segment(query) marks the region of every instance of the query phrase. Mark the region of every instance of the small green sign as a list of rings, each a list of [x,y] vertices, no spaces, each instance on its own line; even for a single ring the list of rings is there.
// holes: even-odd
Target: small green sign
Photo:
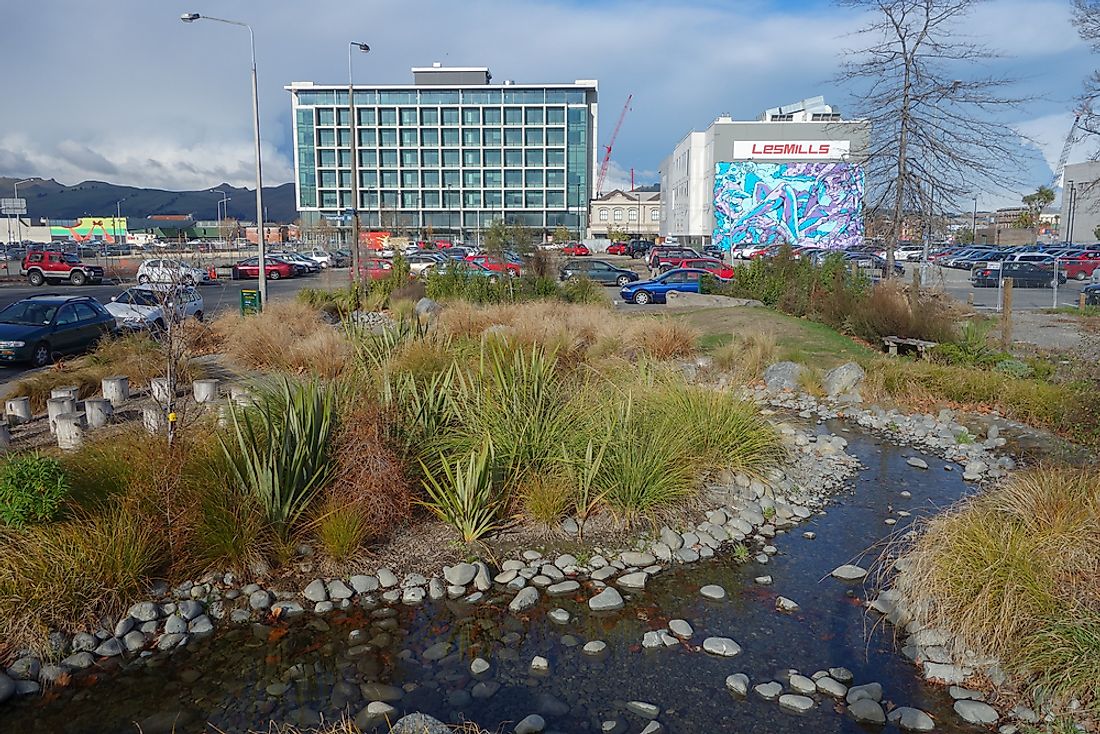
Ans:
[[[262,308],[260,293],[258,290],[250,290],[246,289],[241,291],[240,298],[240,307],[242,315],[258,314]]]

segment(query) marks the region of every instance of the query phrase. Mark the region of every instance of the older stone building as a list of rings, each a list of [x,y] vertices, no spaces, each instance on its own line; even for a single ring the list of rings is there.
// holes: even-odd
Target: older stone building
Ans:
[[[637,191],[627,192],[615,190],[591,200],[589,207],[589,226],[587,234],[588,238],[601,239],[609,238],[608,233],[614,231],[624,231],[629,239],[655,239],[659,233],[661,196],[660,192]]]

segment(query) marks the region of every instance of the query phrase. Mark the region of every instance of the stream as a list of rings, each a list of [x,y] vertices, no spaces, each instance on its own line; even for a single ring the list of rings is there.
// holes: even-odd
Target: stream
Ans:
[[[815,708],[804,714],[792,714],[751,692],[752,685],[774,680],[784,683],[792,668],[806,676],[831,667],[848,667],[856,684],[881,682],[884,704],[920,708],[936,719],[936,732],[973,732],[952,711],[947,689],[924,684],[916,667],[897,652],[892,628],[864,609],[865,588],[828,577],[833,568],[849,562],[869,567],[881,539],[972,491],[957,471],[944,471],[944,460],[925,455],[927,472],[908,466],[905,458],[919,454],[839,424],[830,424],[864,465],[851,492],[837,496],[826,512],[773,539],[780,553],[765,565],[738,562],[726,552],[713,559],[662,571],[618,613],[600,617],[587,610],[586,595],[543,600],[520,618],[501,607],[430,603],[414,607],[354,608],[320,617],[309,614],[275,627],[260,625],[221,626],[216,634],[172,653],[120,662],[118,671],[78,674],[70,686],[8,704],[0,713],[0,732],[133,733],[183,732],[268,730],[269,720],[311,725],[361,711],[370,700],[389,700],[399,715],[418,710],[450,723],[469,719],[492,731],[509,731],[529,713],[542,713],[551,732],[641,732],[648,720],[626,709],[626,701],[644,701],[660,707],[659,722],[671,733],[728,732],[768,734],[875,731],[848,718],[834,699],[815,693]],[[650,651],[641,649],[642,635],[676,617],[688,621],[696,634],[685,644]],[[744,650],[732,659],[712,656],[699,649],[704,637],[732,637]],[[726,689],[725,678],[735,672],[749,675],[749,697],[740,699]],[[697,591],[705,584],[719,584],[730,593],[724,602],[706,601]],[[774,600],[780,595],[793,599],[801,608],[792,614],[777,613]],[[478,655],[491,663],[489,673],[474,677],[469,662]],[[608,643],[602,656],[585,655],[581,647],[593,639]],[[571,621],[558,626],[546,614],[556,606],[570,611]],[[533,676],[529,665],[536,655],[548,659],[549,673]],[[761,574],[774,578],[769,587],[753,582]]]

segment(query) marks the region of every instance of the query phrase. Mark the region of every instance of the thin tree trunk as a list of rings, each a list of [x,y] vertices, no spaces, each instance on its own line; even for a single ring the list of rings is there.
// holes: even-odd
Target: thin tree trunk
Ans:
[[[906,156],[910,99],[910,68],[907,60],[904,73],[902,106],[900,112],[900,119],[898,149],[897,155],[898,159],[893,222],[891,238],[886,249],[885,257],[886,261],[884,278],[892,278],[894,274],[894,252],[901,238],[907,161]]]

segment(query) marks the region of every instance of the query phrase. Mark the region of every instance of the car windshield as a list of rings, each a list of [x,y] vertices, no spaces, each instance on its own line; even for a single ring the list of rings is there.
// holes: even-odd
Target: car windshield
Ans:
[[[116,302],[122,304],[153,307],[159,305],[159,301],[158,294],[152,291],[144,289],[131,289],[121,294],[117,297]]]
[[[42,303],[31,301],[21,301],[11,305],[0,312],[0,323],[27,325],[42,325],[51,323],[58,308],[56,304]]]
[[[67,253],[62,256],[63,261],[67,263],[73,264],[81,262],[79,257],[74,254]]]

